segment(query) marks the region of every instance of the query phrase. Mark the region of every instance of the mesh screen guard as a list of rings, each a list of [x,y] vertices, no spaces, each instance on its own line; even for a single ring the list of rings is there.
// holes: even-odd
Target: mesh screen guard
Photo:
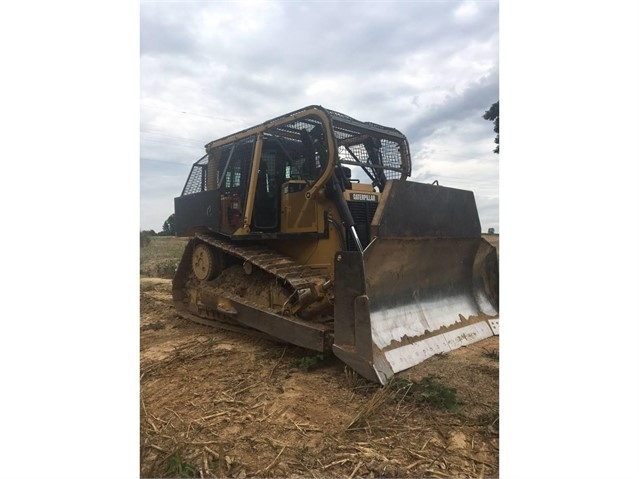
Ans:
[[[310,106],[271,120],[263,124],[212,142],[206,147],[212,151],[214,147],[221,150],[220,167],[217,171],[219,181],[223,173],[223,168],[233,154],[233,148],[253,140],[248,137],[263,133],[265,141],[269,139],[280,144],[288,159],[288,163],[300,171],[300,159],[306,158],[306,179],[317,180],[329,160],[321,153],[327,151],[327,142],[333,136],[337,149],[335,160],[336,165],[360,168],[376,186],[382,187],[387,180],[405,179],[411,175],[411,163],[408,143],[404,135],[395,129],[368,122],[362,122],[341,113],[316,106]],[[182,195],[194,194],[211,188],[213,181],[207,182],[209,155],[205,155],[194,164],[183,190]],[[312,112],[319,109],[331,119],[332,135],[327,135],[321,119]],[[308,155],[309,141],[312,142],[313,153]],[[302,115],[307,109],[309,115]]]

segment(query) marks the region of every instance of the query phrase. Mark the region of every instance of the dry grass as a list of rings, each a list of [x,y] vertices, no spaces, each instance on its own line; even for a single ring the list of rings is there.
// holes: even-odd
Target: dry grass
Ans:
[[[403,389],[384,388],[345,376],[343,366],[337,360],[316,371],[304,372],[293,366],[295,355],[282,354],[282,348],[265,341],[248,339],[241,335],[185,323],[181,327],[169,321],[164,329],[144,331],[144,341],[173,333],[178,337],[170,351],[160,360],[143,353],[141,369],[141,477],[176,477],[176,471],[194,471],[195,477],[290,477],[293,473],[305,477],[478,477],[483,466],[487,478],[498,475],[497,433],[483,416],[480,420],[450,413],[412,400]]]
[[[397,393],[389,387],[380,387],[373,395],[357,412],[355,416],[345,429],[350,430],[367,424],[367,420],[371,417]]]
[[[418,384],[422,378],[435,375],[442,384],[455,389],[460,400],[460,412],[453,413],[413,399],[407,388],[381,387],[365,380],[334,358],[324,358],[317,368],[307,371],[300,369],[301,360],[310,354],[297,348],[192,323],[179,317],[171,304],[171,281],[146,279],[141,281],[140,416],[140,477],[177,477],[182,476],[226,478],[265,477],[365,478],[372,477],[497,477],[499,473],[498,398],[498,337],[433,359],[423,366],[400,375],[405,384]],[[141,250],[141,270],[159,259],[153,253],[161,249],[161,260],[179,259],[186,241],[181,238],[152,238],[152,243]]]
[[[163,278],[172,278],[183,252],[189,238],[165,237],[157,237],[149,237],[150,243],[146,246],[140,248],[140,273],[142,276]]]

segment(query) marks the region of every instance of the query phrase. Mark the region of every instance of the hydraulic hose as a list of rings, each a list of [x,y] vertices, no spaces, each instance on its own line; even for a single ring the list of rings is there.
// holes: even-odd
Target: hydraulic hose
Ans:
[[[346,229],[350,230],[359,252],[363,254],[363,249],[355,228],[355,224],[354,220],[343,195],[344,191],[343,187],[337,178],[334,171],[327,189],[327,196],[334,201],[343,223]]]

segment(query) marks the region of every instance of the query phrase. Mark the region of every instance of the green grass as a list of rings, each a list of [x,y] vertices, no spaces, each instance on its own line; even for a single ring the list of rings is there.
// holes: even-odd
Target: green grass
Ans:
[[[150,237],[149,244],[140,248],[140,274],[144,276],[164,278],[172,278],[189,238],[165,237]]]
[[[167,473],[173,477],[188,478],[195,477],[196,471],[194,467],[181,456],[179,452],[176,452],[169,457],[168,464]]]
[[[310,356],[306,356],[292,360],[291,365],[296,368],[300,369],[306,372],[316,369],[325,359],[325,354],[320,353]]]
[[[414,382],[409,380],[396,378],[389,384],[391,388],[395,389],[399,392],[398,396],[408,401],[418,404],[426,404],[439,409],[455,413],[459,412],[460,402],[458,401],[456,389],[447,386],[434,377],[425,377],[418,382]]]
[[[168,236],[157,236],[155,237],[150,237],[150,244],[141,248],[140,255],[141,263],[151,260],[174,259],[179,260],[189,239],[189,238],[174,237]]]

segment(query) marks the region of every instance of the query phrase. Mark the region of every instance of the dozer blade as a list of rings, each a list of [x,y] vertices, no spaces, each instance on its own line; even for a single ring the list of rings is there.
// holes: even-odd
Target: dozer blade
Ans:
[[[393,182],[392,191],[386,191],[373,222],[378,234],[361,255],[357,252],[338,252],[335,257],[335,338],[333,349],[336,355],[359,373],[370,380],[386,384],[394,374],[416,365],[434,355],[462,347],[498,333],[498,262],[495,248],[483,239],[474,221],[477,216],[473,193],[439,186]]]

